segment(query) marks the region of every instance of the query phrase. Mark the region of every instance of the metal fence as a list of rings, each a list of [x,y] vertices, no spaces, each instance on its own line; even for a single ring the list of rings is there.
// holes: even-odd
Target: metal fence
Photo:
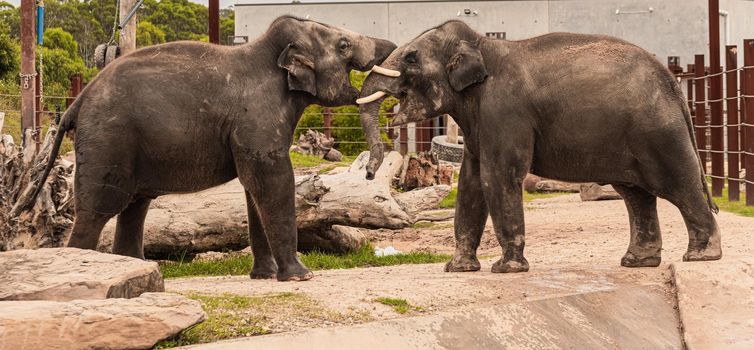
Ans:
[[[736,45],[727,45],[725,52],[725,67],[719,67],[716,73],[710,74],[710,68],[705,66],[705,54],[695,55],[695,63],[687,65],[685,73],[678,65],[669,65],[669,69],[675,73],[681,83],[686,85],[687,98],[693,121],[695,136],[704,170],[711,179],[713,196],[722,197],[727,182],[728,196],[729,201],[740,201],[742,186],[746,196],[746,205],[754,205],[754,39],[744,41],[742,49],[744,65],[737,68],[739,50]]]

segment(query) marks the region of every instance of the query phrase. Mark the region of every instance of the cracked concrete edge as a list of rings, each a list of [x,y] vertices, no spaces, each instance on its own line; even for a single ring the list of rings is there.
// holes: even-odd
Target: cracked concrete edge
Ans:
[[[677,314],[673,308],[674,302],[665,289],[657,286],[635,286],[606,291],[594,292],[508,304],[444,312],[430,315],[401,318],[346,327],[323,328],[253,337],[189,346],[181,349],[223,350],[244,349],[294,349],[302,347],[314,349],[382,349],[387,348],[402,349],[509,348],[523,349],[554,348],[648,348],[679,349],[683,347],[681,338],[677,328]]]

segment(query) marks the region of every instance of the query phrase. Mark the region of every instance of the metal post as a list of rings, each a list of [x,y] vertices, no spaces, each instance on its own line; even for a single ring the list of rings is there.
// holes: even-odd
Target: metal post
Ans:
[[[71,87],[69,91],[69,97],[66,101],[66,107],[70,107],[71,103],[72,105],[76,98],[80,94],[82,87],[82,78],[80,74],[75,74],[68,77],[71,83]]]
[[[703,78],[705,73],[704,64],[704,55],[695,55],[695,78],[697,78],[694,83],[695,85],[695,124],[694,126],[699,155],[702,163],[704,172],[707,173],[706,123],[706,106],[705,102],[706,96],[706,79]]]
[[[744,70],[744,79],[746,88],[744,94],[748,97],[744,98],[745,104],[745,117],[747,134],[751,136],[754,124],[754,67],[754,51],[754,39],[744,40],[743,50],[744,52],[744,66],[749,67]],[[746,195],[746,205],[754,205],[754,171],[746,171],[746,183],[745,187]],[[754,137],[747,137],[745,146],[746,170],[754,169]]]
[[[122,56],[128,54],[136,49],[136,28],[137,24],[136,17],[135,13],[128,21],[121,30],[119,41],[120,55]],[[119,22],[125,20],[136,3],[136,0],[120,0],[119,13]]]
[[[737,72],[735,71],[737,67],[737,47],[729,44],[726,48],[726,93],[727,122],[728,126],[727,130],[728,180],[728,197],[729,201],[740,201],[740,187],[739,154],[740,150],[739,137],[739,117],[738,102],[736,98],[738,94]]]
[[[20,77],[21,110],[22,144],[24,148],[30,144],[33,130],[35,109],[35,92],[36,88],[35,53],[35,0],[21,0],[21,54]]]
[[[724,178],[724,137],[722,109],[723,108],[722,97],[723,94],[720,58],[720,40],[719,17],[719,0],[708,0],[710,56],[710,86],[711,90],[709,94],[711,119],[711,143],[712,173],[712,196],[722,196],[723,187],[725,183]]]
[[[325,107],[323,111],[323,131],[324,135],[328,138],[331,138],[332,113],[332,112],[329,107]]]
[[[208,4],[209,14],[208,20],[209,42],[215,44],[219,44],[219,0],[209,0]]]

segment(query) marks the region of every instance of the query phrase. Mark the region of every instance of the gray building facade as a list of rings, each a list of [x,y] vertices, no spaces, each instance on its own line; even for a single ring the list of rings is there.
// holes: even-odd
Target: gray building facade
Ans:
[[[481,33],[513,40],[519,40],[551,32],[569,32],[603,34],[615,36],[636,44],[655,54],[663,63],[667,56],[680,56],[682,65],[693,62],[693,55],[708,52],[708,27],[707,0],[614,0],[444,1],[389,1],[276,3],[236,4],[235,34],[252,40],[264,32],[277,16],[288,14],[336,25],[368,35],[388,39],[400,45],[410,40],[423,31],[451,19],[462,20]],[[740,44],[744,38],[754,38],[754,0],[720,0],[721,45]]]

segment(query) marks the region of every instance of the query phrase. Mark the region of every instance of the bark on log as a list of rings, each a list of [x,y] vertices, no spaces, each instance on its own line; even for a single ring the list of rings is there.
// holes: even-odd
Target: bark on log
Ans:
[[[32,152],[23,152],[10,135],[2,135],[0,142],[0,251],[25,248],[50,247],[61,246],[73,219],[72,177],[73,163],[61,159],[57,160],[40,193],[33,205],[26,205],[33,191],[38,185],[37,178],[46,165],[49,153],[57,131],[56,125],[51,125],[40,150],[36,155]]]
[[[450,186],[452,184],[453,170],[453,165],[439,165],[430,152],[421,152],[416,155],[409,155],[404,158],[397,187],[406,191],[438,185],[446,185]]]
[[[291,150],[298,153],[317,156],[330,161],[342,161],[342,154],[337,149],[333,148],[335,143],[335,139],[331,137],[328,138],[326,135],[320,132],[311,130],[307,130],[306,132],[300,135],[297,145],[292,147]]]

